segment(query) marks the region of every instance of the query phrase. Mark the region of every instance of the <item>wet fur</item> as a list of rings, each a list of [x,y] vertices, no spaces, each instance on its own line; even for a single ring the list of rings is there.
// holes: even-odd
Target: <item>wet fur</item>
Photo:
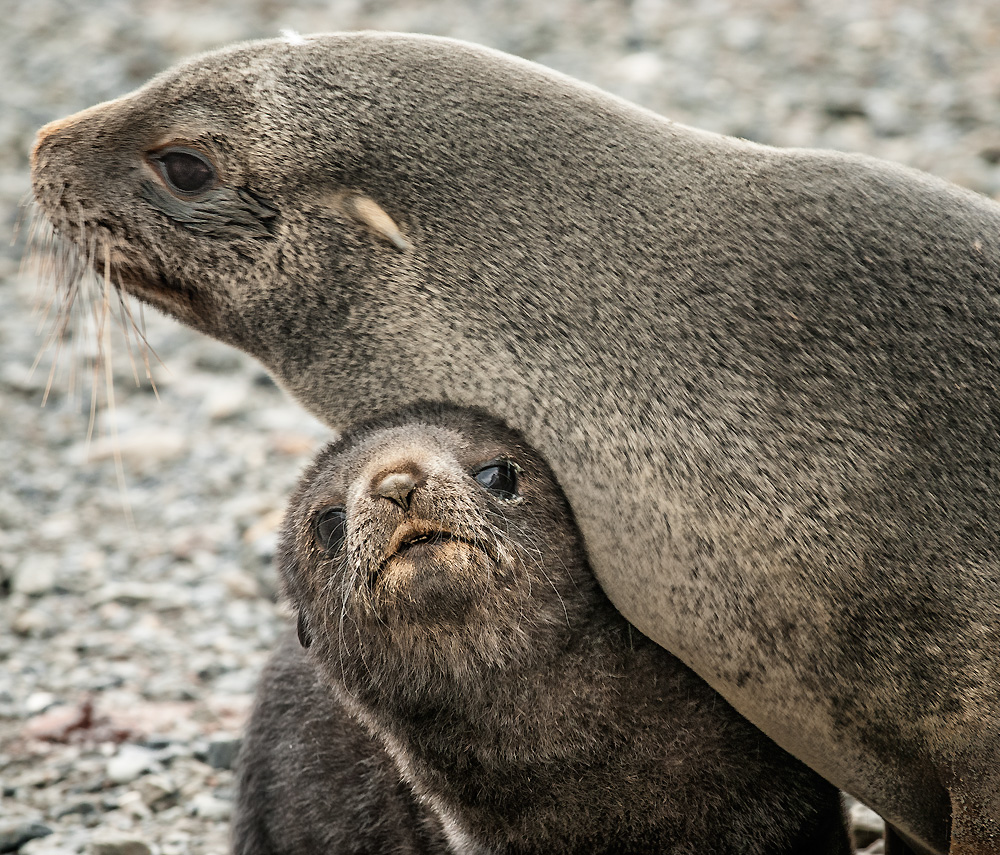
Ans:
[[[775,740],[934,852],[1000,853],[1000,567],[1000,311],[1000,205],[926,175],[868,158],[826,152],[774,149],[685,128],[533,64],[455,41],[393,34],[359,33],[241,45],[182,64],[133,94],[44,128],[33,154],[36,200],[64,239],[93,244],[95,267],[113,260],[111,281],[194,327],[253,354],[313,413],[337,426],[426,397],[483,407],[517,427],[551,464],[568,495],[601,585],[628,620],[681,658]],[[224,191],[179,203],[162,195],[147,154],[172,139],[209,153]],[[348,198],[384,214],[361,223]],[[210,235],[190,223],[217,223]]]
[[[291,603],[304,619],[308,651],[286,642],[264,677],[245,746],[235,829],[237,855],[323,851],[318,840],[344,840],[367,851],[387,851],[384,834],[397,824],[401,847],[421,845],[428,851],[519,853],[716,853],[720,855],[815,855],[850,851],[837,791],[761,735],[686,667],[628,625],[601,593],[587,566],[569,511],[546,466],[520,439],[481,415],[429,407],[396,417],[397,427],[359,430],[319,456],[292,500],[282,539],[282,573]],[[442,567],[421,562],[421,574],[391,584],[376,572],[394,529],[407,519],[441,520],[452,533],[478,545]],[[486,494],[470,476],[469,468],[502,455],[519,464],[522,500],[506,504]],[[346,552],[331,559],[318,549],[312,523],[317,510],[332,504],[349,506]],[[366,492],[394,464],[426,476],[405,512],[387,500]],[[360,821],[380,813],[391,800],[388,818],[370,830]],[[373,738],[360,730],[347,711],[362,721]],[[287,815],[307,830],[290,829]]]

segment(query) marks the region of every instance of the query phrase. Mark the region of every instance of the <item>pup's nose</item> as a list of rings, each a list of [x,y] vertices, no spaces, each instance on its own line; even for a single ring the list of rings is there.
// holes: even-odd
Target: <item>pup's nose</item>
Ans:
[[[390,500],[397,504],[404,510],[408,510],[412,494],[417,485],[416,479],[410,472],[392,472],[383,477],[374,489],[375,494]]]

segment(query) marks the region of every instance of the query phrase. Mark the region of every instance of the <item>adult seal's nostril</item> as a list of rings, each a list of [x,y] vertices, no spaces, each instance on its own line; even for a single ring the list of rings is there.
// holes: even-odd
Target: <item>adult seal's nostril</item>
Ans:
[[[401,507],[404,511],[409,509],[410,501],[413,492],[417,485],[417,480],[414,475],[408,472],[392,472],[381,479],[374,490],[377,495],[392,501]]]

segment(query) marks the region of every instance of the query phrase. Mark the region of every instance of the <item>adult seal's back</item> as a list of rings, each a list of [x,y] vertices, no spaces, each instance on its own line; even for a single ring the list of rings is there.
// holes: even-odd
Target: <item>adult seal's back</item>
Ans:
[[[930,177],[866,158],[802,150],[781,151],[682,127],[535,65],[456,41],[360,32],[245,44],[180,65],[134,93],[43,128],[33,155],[34,195],[59,232],[90,252],[93,264],[126,291],[259,358],[294,396],[333,425],[426,397],[482,407],[505,418],[547,457],[567,492],[602,585],[627,618],[687,662],[780,744],[880,812],[916,845],[935,852],[1000,853],[1000,677],[998,673],[1000,478],[1000,206]]]

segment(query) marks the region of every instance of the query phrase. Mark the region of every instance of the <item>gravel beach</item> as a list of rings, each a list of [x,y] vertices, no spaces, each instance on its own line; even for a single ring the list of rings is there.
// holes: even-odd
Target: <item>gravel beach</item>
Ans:
[[[590,81],[684,123],[771,144],[861,151],[921,168],[1000,199],[1000,5],[993,0],[842,0],[597,0],[422,2],[415,0],[207,0],[0,0],[0,232],[11,236],[0,248],[0,853],[32,855],[203,855],[226,852],[233,788],[233,759],[259,670],[287,622],[276,600],[272,553],[285,501],[301,469],[330,433],[285,396],[252,360],[147,311],[144,318],[152,381],[147,379],[141,348],[113,329],[113,405],[101,370],[90,434],[97,328],[81,322],[76,338],[45,350],[45,308],[52,296],[29,270],[19,272],[26,228],[16,229],[19,205],[29,190],[27,156],[35,130],[48,121],[127,91],[183,56],[242,39],[303,32],[373,28],[449,35],[497,47]],[[860,847],[879,852],[879,820],[856,805]]]

